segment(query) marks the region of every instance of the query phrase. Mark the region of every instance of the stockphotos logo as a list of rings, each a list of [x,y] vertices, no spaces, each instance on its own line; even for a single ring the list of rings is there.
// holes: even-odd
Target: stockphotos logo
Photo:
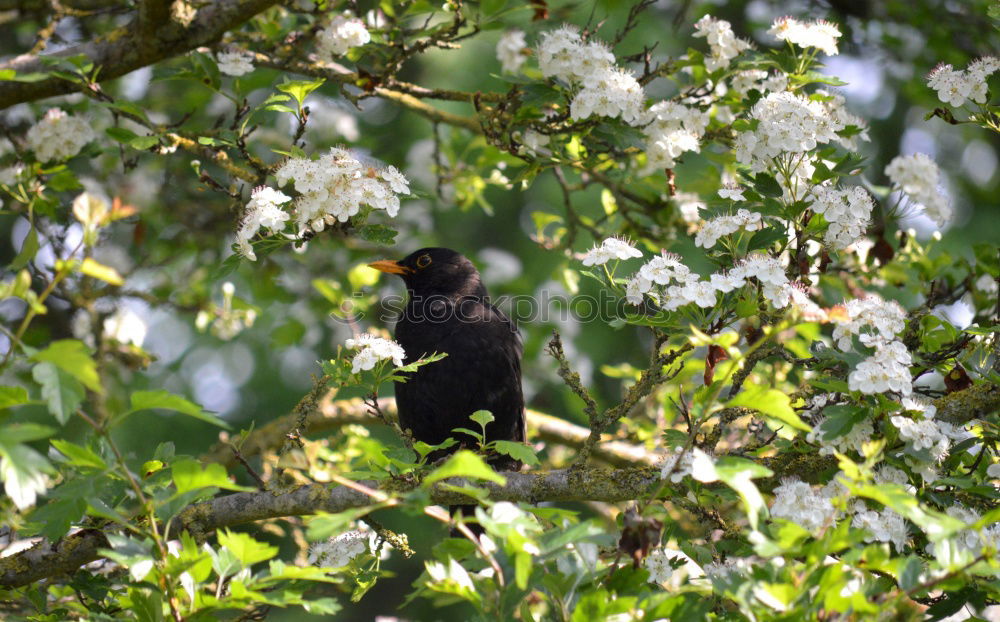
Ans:
[[[517,325],[535,323],[560,323],[570,321],[581,323],[597,321],[605,323],[616,320],[624,320],[641,310],[623,299],[603,290],[596,296],[587,295],[567,296],[543,290],[538,296],[519,295],[490,298],[490,302],[499,309]],[[459,321],[468,322],[478,321],[475,312],[476,306],[469,301],[456,303],[445,296],[414,297],[408,308],[408,297],[394,294],[382,297],[377,305],[370,305],[363,294],[358,293],[342,302],[339,308],[331,312],[330,316],[338,322],[349,323],[371,317],[382,323],[395,321],[406,312],[412,320],[435,322]]]

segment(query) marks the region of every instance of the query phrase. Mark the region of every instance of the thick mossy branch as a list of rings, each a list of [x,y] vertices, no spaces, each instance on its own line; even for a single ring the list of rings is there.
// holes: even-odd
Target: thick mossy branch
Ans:
[[[162,14],[161,2],[144,2],[132,22],[90,41],[55,52],[48,58],[65,58],[82,55],[100,69],[99,80],[104,81],[119,77],[140,68],[212,43],[220,39],[223,34],[277,3],[277,0],[215,0],[211,2],[195,4],[177,1],[169,5],[170,19],[148,32],[148,26]],[[0,109],[21,103],[79,91],[79,84],[56,77],[29,82],[7,81],[0,82]],[[13,69],[19,74],[44,73],[50,69],[38,55],[25,54],[0,64],[0,69]]]
[[[659,470],[649,466],[609,470],[595,468],[569,469],[530,473],[504,472],[505,486],[450,477],[429,490],[432,503],[443,505],[458,505],[469,502],[470,498],[456,491],[457,486],[475,486],[487,489],[492,500],[531,503],[577,501],[618,502],[640,498],[659,482]],[[181,511],[173,525],[174,531],[187,530],[198,539],[204,539],[220,528],[280,517],[308,515],[323,512],[335,513],[373,504],[372,497],[360,491],[346,486],[314,484],[303,486],[284,493],[251,492],[226,495],[191,505]],[[46,578],[73,571],[79,566],[101,558],[97,550],[109,546],[104,534],[93,529],[69,536],[55,546],[43,541],[33,548],[0,560],[0,587],[18,587]],[[395,493],[409,492],[420,484],[394,481],[391,487]],[[370,488],[377,489],[377,481],[359,482]]]
[[[936,418],[954,424],[963,424],[973,419],[984,417],[1000,410],[1000,386],[985,380],[963,390],[951,393],[935,400],[934,404],[937,409]]]
[[[383,425],[370,412],[362,399],[333,400],[329,395],[309,411],[299,432],[306,436],[317,436],[331,433],[344,425],[357,424],[366,426]],[[590,435],[589,429],[551,415],[528,409],[526,413],[529,439],[579,449],[585,444]],[[298,420],[298,414],[293,413],[274,420],[258,428],[248,436],[240,451],[246,459],[282,447],[288,432]],[[634,466],[638,464],[652,465],[658,462],[660,455],[641,446],[614,440],[601,442],[593,450],[592,457],[614,466]],[[228,443],[219,443],[201,457],[204,462],[218,462],[229,468],[236,466],[237,462]],[[377,400],[382,413],[393,419],[397,416],[396,403],[391,397]]]

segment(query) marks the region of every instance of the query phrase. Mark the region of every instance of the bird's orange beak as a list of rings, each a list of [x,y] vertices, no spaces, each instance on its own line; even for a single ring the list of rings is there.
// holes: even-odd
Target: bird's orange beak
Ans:
[[[400,264],[396,261],[390,260],[381,260],[368,264],[370,267],[382,272],[393,274],[402,275],[411,274],[413,270]]]

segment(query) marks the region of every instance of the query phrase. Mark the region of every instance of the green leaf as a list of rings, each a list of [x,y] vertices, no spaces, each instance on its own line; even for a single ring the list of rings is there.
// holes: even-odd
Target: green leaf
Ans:
[[[82,402],[85,396],[85,389],[74,377],[50,362],[43,362],[35,365],[32,370],[32,375],[35,381],[41,385],[41,394],[47,405],[49,411],[61,425],[65,424]]]
[[[134,139],[137,138],[137,134],[125,128],[119,127],[108,127],[105,131],[111,138],[118,142],[127,144]]]
[[[131,408],[130,413],[143,410],[162,409],[175,411],[212,424],[227,430],[231,428],[228,423],[205,411],[198,405],[186,399],[164,390],[154,391],[135,391],[131,397]]]
[[[326,79],[321,78],[314,80],[302,80],[294,81],[286,80],[280,84],[276,85],[277,89],[292,96],[298,103],[301,106],[305,98],[312,92],[324,83]]]
[[[89,448],[78,445],[62,439],[53,439],[51,442],[52,446],[69,459],[69,463],[81,467],[88,467],[103,470],[109,468],[102,458]]]
[[[747,250],[750,251],[769,247],[777,241],[785,239],[787,235],[787,231],[782,228],[776,227],[765,227],[765,228],[755,232],[749,241]]]
[[[483,461],[479,455],[467,450],[460,450],[448,459],[444,464],[433,471],[423,479],[423,483],[428,486],[447,478],[458,477],[490,481],[502,486],[506,483],[505,478],[497,473]]]
[[[395,238],[399,232],[388,226],[381,224],[366,224],[359,229],[359,234],[364,240],[382,245],[391,245],[395,244]]]
[[[774,177],[765,173],[760,173],[755,176],[753,183],[754,190],[763,196],[772,197],[778,197],[782,196],[783,192],[782,188]]]
[[[495,418],[489,410],[478,410],[470,415],[470,419],[479,424],[484,430],[487,425],[495,420]]]
[[[225,469],[222,465],[214,463],[205,465],[204,468],[196,461],[192,459],[185,459],[172,464],[172,473],[173,481],[177,489],[177,494],[182,494],[189,491],[212,487],[216,487],[229,490],[244,491],[252,491],[256,489],[237,485],[230,480]]]
[[[0,444],[0,478],[4,483],[6,493],[16,507],[20,510],[24,510],[34,505],[39,495],[45,492],[48,486],[48,478],[46,474],[55,472],[50,462],[43,456],[29,446],[21,444]]]
[[[249,567],[256,563],[273,558],[278,554],[278,547],[261,542],[244,533],[233,532],[228,529],[217,531],[219,545],[225,547],[236,556],[245,567]]]
[[[756,530],[761,511],[766,511],[766,505],[762,496],[752,480],[754,478],[769,477],[774,474],[767,468],[745,459],[733,457],[722,457],[715,464],[715,469],[720,481],[724,482],[739,495],[743,503],[751,528]]]
[[[511,441],[499,440],[492,443],[493,448],[499,453],[507,455],[529,466],[536,466],[540,464],[538,459],[531,447],[522,443]]]
[[[0,386],[0,409],[3,409],[28,403],[30,402],[29,396],[27,390],[22,387],[14,387]]]
[[[752,409],[774,418],[796,429],[808,432],[812,429],[800,419],[796,412],[792,409],[788,395],[780,391],[757,386],[749,386],[727,402],[726,407],[742,407]]]
[[[22,244],[20,251],[8,267],[10,271],[18,271],[24,268],[35,256],[39,248],[37,236],[37,232],[33,224],[29,230]]]
[[[75,378],[88,388],[97,393],[103,393],[95,363],[90,354],[89,350],[83,342],[73,339],[63,339],[51,343],[45,350],[35,353],[32,357],[35,361],[52,363]]]
[[[19,443],[30,442],[50,437],[56,430],[54,427],[32,423],[15,423],[0,427],[0,446],[13,446]]]
[[[159,137],[155,136],[137,136],[129,141],[129,146],[137,150],[147,150],[159,144]]]

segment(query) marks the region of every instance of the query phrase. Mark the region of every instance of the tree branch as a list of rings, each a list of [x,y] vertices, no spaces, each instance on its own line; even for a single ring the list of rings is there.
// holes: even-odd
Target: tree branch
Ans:
[[[299,431],[304,435],[323,435],[347,424],[382,425],[369,412],[362,399],[334,400],[328,395],[305,418],[304,425]],[[527,408],[526,417],[531,439],[579,449],[585,444],[590,435],[589,429],[551,415]],[[610,465],[622,467],[641,465],[654,465],[661,459],[661,455],[642,446],[614,440],[600,443],[593,449],[592,456]],[[241,453],[246,458],[258,455],[281,446],[288,432],[297,421],[298,414],[290,414],[276,419],[254,430],[241,447]],[[229,469],[238,464],[228,444],[221,441],[201,457],[202,461],[221,463]],[[382,398],[378,402],[383,413],[392,420],[397,417],[396,403],[392,398]]]
[[[659,470],[649,466],[611,470],[580,468],[531,473],[505,472],[506,483],[503,487],[493,483],[471,482],[458,478],[450,478],[435,485],[430,492],[431,502],[442,505],[457,505],[469,502],[470,497],[456,491],[456,487],[476,485],[487,490],[491,500],[534,503],[544,502],[587,501],[618,502],[642,497],[659,481]],[[220,528],[274,518],[314,514],[319,511],[334,513],[373,504],[370,496],[352,487],[314,484],[283,493],[253,492],[230,494],[187,506],[178,516],[179,530],[187,530],[197,538],[203,538]],[[98,549],[108,547],[105,535],[97,530],[85,530],[67,537],[54,546],[43,540],[32,548],[0,560],[0,586],[10,588],[23,586],[38,580],[67,572],[99,558]],[[415,489],[419,484],[403,484],[394,480],[392,490],[397,493]],[[358,482],[369,488],[377,489],[377,481]]]
[[[103,81],[119,77],[137,69],[215,41],[225,33],[278,2],[278,0],[217,0],[205,4],[190,17],[186,17],[182,9],[195,10],[191,5],[178,1],[168,6],[174,10],[171,19],[159,24],[150,32],[143,34],[141,26],[144,14],[151,19],[160,14],[161,7],[152,7],[165,0],[144,0],[136,17],[132,22],[88,42],[62,50],[46,57],[51,58],[64,58],[83,54],[100,69],[99,79]],[[0,81],[0,109],[19,103],[70,93],[79,89],[75,83],[55,77],[32,82]],[[0,64],[0,69],[13,69],[19,74],[47,72],[48,67],[39,55],[25,54]]]

